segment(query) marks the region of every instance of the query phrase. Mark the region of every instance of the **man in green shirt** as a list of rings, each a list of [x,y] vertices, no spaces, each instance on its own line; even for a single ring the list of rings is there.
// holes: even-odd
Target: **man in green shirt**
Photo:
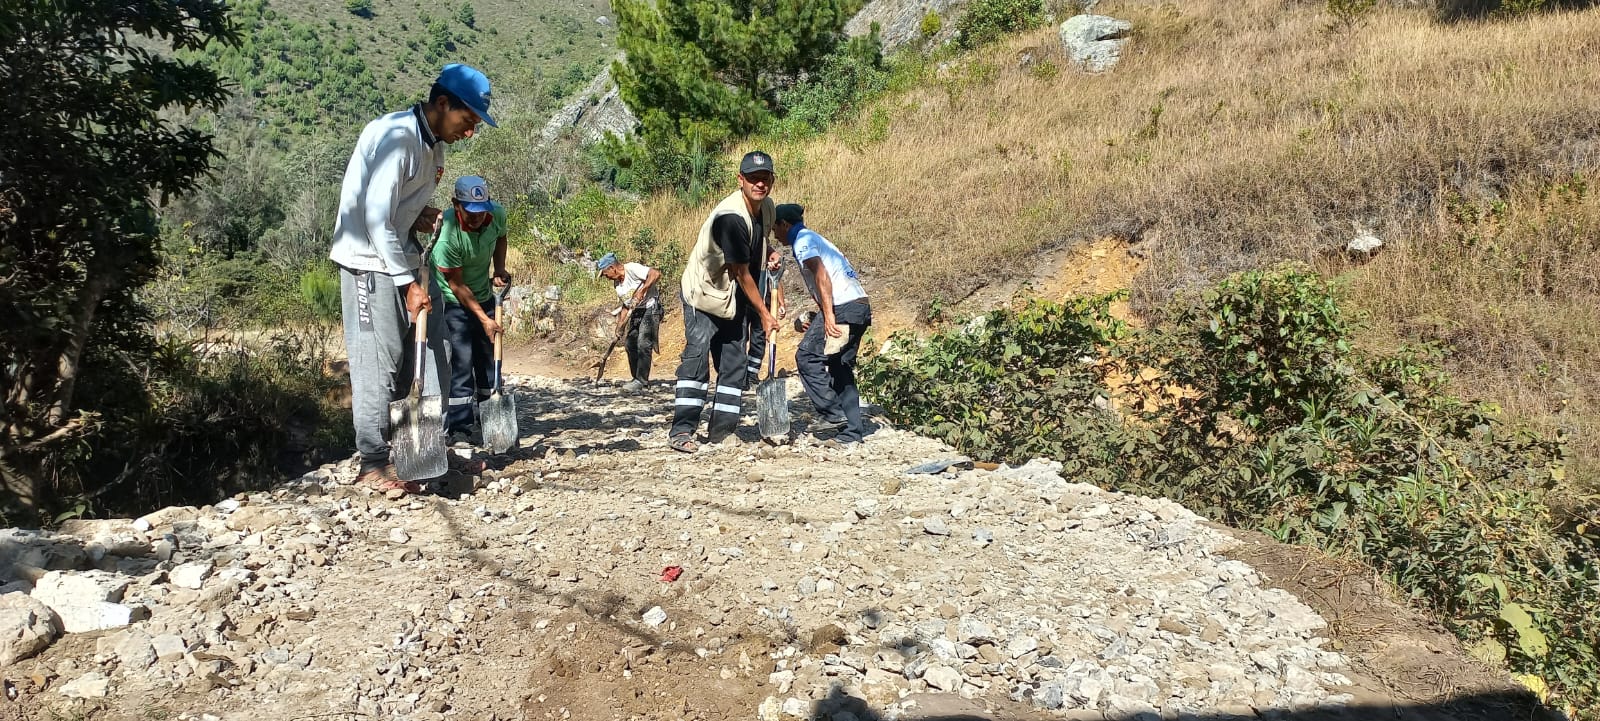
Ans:
[[[471,436],[476,402],[487,399],[497,379],[491,377],[493,369],[492,342],[502,327],[494,320],[495,300],[493,288],[509,285],[511,277],[505,268],[507,242],[505,209],[490,199],[485,180],[477,176],[465,176],[456,181],[453,197],[453,212],[445,212],[431,258],[444,301],[444,322],[450,355],[451,387],[445,415],[446,430],[453,441]]]

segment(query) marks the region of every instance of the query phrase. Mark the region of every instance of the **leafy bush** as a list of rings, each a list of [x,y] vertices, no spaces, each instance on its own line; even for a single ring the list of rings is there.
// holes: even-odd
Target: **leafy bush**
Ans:
[[[825,58],[820,68],[794,87],[780,94],[780,103],[785,115],[768,130],[782,137],[802,137],[824,131],[835,123],[853,118],[860,107],[886,89],[893,72],[884,63],[878,38],[874,35],[858,39]]]
[[[908,424],[917,432],[941,438],[976,456],[1014,462],[1042,456],[1062,461],[1067,472],[1097,475],[1109,462],[1096,439],[1114,433],[1119,421],[1109,411],[1108,366],[1098,359],[1130,331],[1109,314],[1110,304],[1118,295],[1071,300],[1065,306],[1036,300],[1020,311],[999,310],[970,320],[964,327],[920,340],[906,331],[891,336],[889,349],[862,366],[862,384],[895,421]],[[1117,479],[1102,475],[1096,480],[1109,483]]]
[[[1042,0],[975,0],[967,6],[965,13],[957,23],[957,42],[960,47],[969,49],[990,43],[1006,35],[1031,29],[1038,26],[1043,20]]]
[[[1537,677],[1556,698],[1583,709],[1600,702],[1600,669],[1594,661],[1600,622],[1590,611],[1600,602],[1600,536],[1589,526],[1558,518],[1544,495],[1564,474],[1562,441],[1501,424],[1492,406],[1455,397],[1433,354],[1422,348],[1379,354],[1357,352],[1349,343],[1350,326],[1329,283],[1297,267],[1231,276],[1191,304],[1178,305],[1159,326],[1135,333],[1108,317],[1105,298],[1074,300],[1063,306],[1036,302],[1019,311],[1000,311],[922,341],[901,335],[863,367],[863,385],[892,418],[979,456],[1014,462],[1041,455],[1057,458],[1080,478],[1121,490],[1170,497],[1224,522],[1365,560],[1417,603],[1437,612],[1479,657]]]
[[[475,12],[473,6],[469,3],[464,2],[458,9],[456,15],[457,20],[465,26],[469,28],[475,28]]]
[[[349,12],[360,17],[371,17],[373,9],[372,0],[345,0],[344,7]]]
[[[595,146],[592,179],[607,181],[614,187],[643,194],[666,190],[677,190],[687,203],[696,204],[720,188],[726,188],[733,173],[719,149],[729,138],[726,132],[710,126],[695,125],[682,132],[660,113],[650,111],[642,121],[643,129],[638,137],[625,139],[609,134]]]
[[[924,15],[919,24],[919,35],[925,41],[932,40],[943,28],[943,21],[941,16],[937,12],[929,11]]]
[[[1348,31],[1364,22],[1371,14],[1376,5],[1376,0],[1326,0],[1326,9],[1332,17],[1331,29],[1338,31]]]
[[[557,246],[575,250],[585,248],[604,251],[616,249],[616,220],[633,206],[627,200],[606,194],[596,186],[588,185],[571,198],[553,202],[532,214],[528,221],[537,232],[539,241],[547,246],[539,250],[547,251]],[[528,236],[519,236],[512,241],[522,246],[530,240]]]
[[[222,3],[211,0],[183,3],[138,0],[110,4],[72,1],[8,3],[0,49],[0,66],[10,81],[2,103],[13,129],[0,142],[0,276],[0,393],[0,504],[45,514],[60,496],[50,487],[65,444],[90,442],[102,400],[86,390],[93,373],[85,358],[134,351],[148,336],[133,291],[156,276],[159,236],[154,200],[194,190],[218,156],[209,134],[180,121],[177,114],[219,109],[227,95],[225,83],[210,67],[154,51],[157,45],[188,54],[208,44],[228,44],[238,37]]]

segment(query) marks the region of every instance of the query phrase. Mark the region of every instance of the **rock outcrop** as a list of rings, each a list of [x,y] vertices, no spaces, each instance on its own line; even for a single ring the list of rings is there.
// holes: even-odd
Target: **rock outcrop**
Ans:
[[[609,135],[627,138],[638,127],[639,121],[622,100],[608,67],[595,77],[584,91],[550,118],[541,133],[541,142],[547,146],[565,132],[574,132],[584,144],[596,142]]]
[[[1071,62],[1080,69],[1092,73],[1105,72],[1115,66],[1120,60],[1127,34],[1133,26],[1129,22],[1102,15],[1079,15],[1068,19],[1061,24],[1059,33],[1063,47]]]

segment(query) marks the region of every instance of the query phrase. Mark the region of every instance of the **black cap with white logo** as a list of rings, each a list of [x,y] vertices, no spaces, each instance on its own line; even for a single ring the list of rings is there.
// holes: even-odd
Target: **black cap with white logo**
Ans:
[[[746,175],[760,171],[776,172],[770,155],[757,149],[744,155],[739,167],[739,174]]]

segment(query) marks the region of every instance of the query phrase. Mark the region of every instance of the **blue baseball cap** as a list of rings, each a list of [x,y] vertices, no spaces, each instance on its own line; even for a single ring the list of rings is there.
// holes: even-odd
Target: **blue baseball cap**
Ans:
[[[453,196],[454,200],[460,202],[464,210],[474,213],[489,212],[492,208],[486,182],[481,176],[463,176],[456,181]]]
[[[605,253],[596,263],[596,270],[601,271],[618,263],[618,260],[615,253]]]
[[[453,63],[445,66],[435,82],[471,109],[486,123],[492,127],[498,127],[488,112],[491,101],[491,93],[490,82],[482,72],[468,65]]]

